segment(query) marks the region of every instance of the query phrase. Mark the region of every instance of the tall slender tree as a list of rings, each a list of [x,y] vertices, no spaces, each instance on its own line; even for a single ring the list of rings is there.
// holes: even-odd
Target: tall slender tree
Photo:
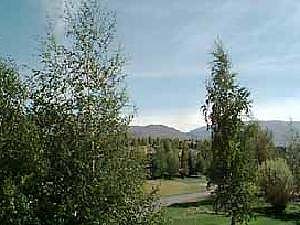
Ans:
[[[181,149],[180,164],[181,164],[180,167],[180,173],[182,177],[183,178],[185,178],[183,177],[189,175],[189,146],[187,142],[186,141],[182,141],[181,145]]]
[[[251,181],[252,183],[251,170],[248,161],[245,139],[245,133],[243,117],[247,115],[250,109],[251,100],[249,100],[250,92],[245,88],[239,86],[236,82],[236,74],[231,71],[231,64],[229,57],[220,41],[216,41],[215,48],[212,52],[213,59],[211,69],[211,79],[206,88],[207,89],[206,102],[202,108],[204,113],[208,128],[211,129],[213,158],[211,168],[210,178],[213,183],[217,184],[215,203],[215,210],[223,210],[232,217],[231,224],[248,222],[251,215]]]

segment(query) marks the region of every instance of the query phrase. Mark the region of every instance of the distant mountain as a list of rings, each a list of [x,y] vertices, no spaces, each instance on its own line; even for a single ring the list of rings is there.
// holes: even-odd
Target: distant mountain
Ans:
[[[158,137],[167,138],[192,139],[190,138],[202,140],[210,138],[210,132],[205,128],[207,127],[202,127],[192,130],[188,132],[183,132],[179,130],[167,126],[159,125],[151,125],[147,126],[134,126],[130,128],[132,133],[136,137],[148,137],[150,136],[154,138]],[[268,129],[272,133],[274,141],[276,146],[286,146],[289,138],[290,132],[290,125],[289,127],[290,121],[285,121],[272,120],[268,121],[258,121],[262,128]],[[300,121],[293,121],[292,126],[294,130],[300,132]]]
[[[162,125],[150,125],[148,126],[132,126],[130,129],[132,133],[135,137],[149,137],[149,136],[154,138],[158,137],[167,138],[173,138],[186,139],[190,139],[191,137],[185,133],[174,128]]]
[[[211,137],[211,134],[209,130],[208,131],[206,126],[204,127],[202,127],[194,129],[188,132],[187,134],[193,138],[194,139],[198,139],[202,140],[203,139],[207,139]]]
[[[267,129],[272,133],[274,141],[276,146],[286,146],[291,133],[290,121],[284,121],[273,120],[269,121],[259,121],[260,126]],[[292,123],[292,127],[295,131],[300,132],[300,121],[293,121]]]

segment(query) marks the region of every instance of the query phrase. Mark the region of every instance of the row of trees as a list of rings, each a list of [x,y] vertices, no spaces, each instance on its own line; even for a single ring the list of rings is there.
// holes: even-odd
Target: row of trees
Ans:
[[[0,210],[0,223],[12,225],[64,225],[113,224],[117,225],[156,224],[164,223],[154,195],[143,193],[143,186],[146,175],[139,156],[128,144],[128,126],[131,116],[128,112],[128,101],[123,83],[124,77],[123,66],[126,61],[116,46],[115,39],[116,21],[113,13],[105,11],[99,1],[83,0],[75,3],[66,2],[65,13],[65,20],[66,31],[64,37],[57,37],[51,29],[43,43],[39,66],[28,75],[26,81],[14,64],[5,60],[0,60]]]
[[[208,175],[215,172],[212,160],[213,153],[211,149],[211,140],[186,140],[162,138],[150,138],[137,138],[131,140],[130,145],[136,148],[142,148],[148,155],[149,172],[151,178],[169,178],[181,176],[189,176],[202,174],[203,175]],[[251,156],[253,161],[253,165],[257,167],[268,159],[274,158],[280,155],[280,150],[275,147],[271,134],[268,130],[262,129],[256,122],[252,122],[245,125],[245,132],[244,134],[246,143],[245,143],[247,150]],[[285,155],[283,151],[283,156]]]
[[[139,138],[131,140],[130,145],[136,148],[143,148],[147,156],[146,159],[148,166],[148,171],[150,178],[164,178],[169,179],[180,176],[182,177],[195,175],[202,174],[206,174],[210,166],[211,158],[210,141],[206,140],[200,141],[189,140],[185,140],[162,138]]]

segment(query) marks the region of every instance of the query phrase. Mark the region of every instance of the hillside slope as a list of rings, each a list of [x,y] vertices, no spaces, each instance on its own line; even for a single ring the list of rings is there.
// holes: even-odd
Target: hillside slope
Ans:
[[[132,133],[136,137],[148,137],[150,136],[154,138],[158,137],[165,138],[191,139],[191,138],[200,140],[210,138],[210,132],[205,128],[207,127],[202,127],[192,130],[188,132],[183,132],[174,128],[162,125],[150,125],[148,126],[134,126],[130,128]],[[274,141],[276,146],[286,146],[290,135],[291,134],[290,129],[290,121],[269,120],[271,121],[257,121],[263,128],[268,129],[272,133]],[[300,121],[293,121],[292,126],[294,130],[300,132]]]
[[[130,127],[130,130],[135,137],[149,137],[149,136],[154,138],[158,137],[165,138],[172,138],[187,139],[191,138],[188,134],[178,130],[177,129],[162,125],[150,125],[148,126],[134,126]]]

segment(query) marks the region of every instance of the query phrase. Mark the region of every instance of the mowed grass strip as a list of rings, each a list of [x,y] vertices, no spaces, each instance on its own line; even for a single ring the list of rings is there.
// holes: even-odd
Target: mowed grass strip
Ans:
[[[219,215],[215,214],[212,210],[211,202],[206,200],[201,203],[189,204],[180,204],[167,208],[167,214],[173,221],[172,225],[226,225],[230,224],[230,218],[223,215]],[[269,214],[261,214],[257,213],[256,218],[250,221],[249,225],[300,225],[300,203],[297,204],[290,204],[286,211],[283,215]]]
[[[158,191],[159,195],[164,196],[178,195],[190,193],[194,193],[201,192],[205,191],[206,187],[206,180],[204,179],[186,178],[184,179],[163,180],[148,180],[145,185],[145,189],[148,193],[152,190],[158,189]]]

